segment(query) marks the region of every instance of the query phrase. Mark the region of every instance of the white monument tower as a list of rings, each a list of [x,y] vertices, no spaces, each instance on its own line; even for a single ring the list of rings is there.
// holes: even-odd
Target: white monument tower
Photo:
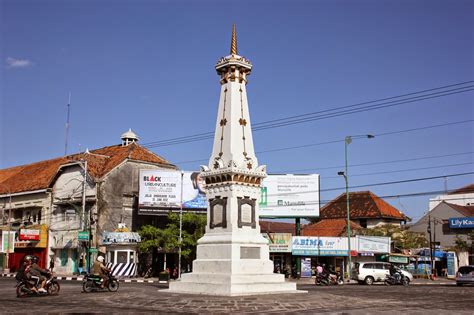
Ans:
[[[175,292],[229,296],[236,295],[244,295],[297,292],[295,283],[286,282],[283,274],[273,274],[273,263],[269,258],[268,241],[261,235],[259,223],[259,209],[258,204],[261,180],[266,176],[265,165],[259,166],[254,150],[246,91],[247,77],[250,73],[252,66],[249,60],[238,55],[235,25],[233,27],[230,55],[221,58],[215,67],[220,76],[221,92],[212,153],[208,166],[202,166],[201,176],[205,178],[208,202],[206,234],[198,241],[197,257],[193,264],[193,273],[183,274],[181,280],[170,283],[170,291]]]

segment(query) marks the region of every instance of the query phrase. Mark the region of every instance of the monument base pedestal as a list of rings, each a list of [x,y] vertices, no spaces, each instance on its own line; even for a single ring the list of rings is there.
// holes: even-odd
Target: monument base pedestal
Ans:
[[[296,288],[296,283],[286,282],[283,274],[276,274],[260,275],[256,274],[244,275],[231,275],[212,273],[191,273],[187,274],[183,274],[181,280],[170,283],[168,292],[173,293],[198,294],[224,296],[238,296],[247,295],[299,293],[304,293],[307,291],[298,291]]]

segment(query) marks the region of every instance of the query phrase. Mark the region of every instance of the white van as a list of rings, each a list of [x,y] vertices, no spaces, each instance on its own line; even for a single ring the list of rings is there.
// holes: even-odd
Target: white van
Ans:
[[[364,284],[370,285],[376,282],[382,282],[386,279],[386,275],[390,274],[390,268],[391,264],[384,262],[356,262],[355,266],[352,270],[351,278],[358,281],[360,284]],[[413,276],[409,271],[401,270],[402,274],[407,278],[409,283],[413,280]]]

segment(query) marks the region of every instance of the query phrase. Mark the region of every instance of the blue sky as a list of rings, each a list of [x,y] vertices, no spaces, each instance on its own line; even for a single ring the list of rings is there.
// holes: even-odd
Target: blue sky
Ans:
[[[469,1],[209,1],[21,1],[1,0],[1,58],[0,167],[5,168],[64,155],[67,93],[72,93],[68,154],[120,143],[120,134],[131,128],[140,136],[142,144],[212,131],[215,123],[220,86],[214,68],[216,61],[229,52],[231,27],[236,22],[239,53],[251,60],[254,66],[247,89],[252,122],[254,124],[310,113],[474,80],[474,3]],[[417,220],[427,209],[429,195],[409,198],[406,194],[444,190],[444,178],[397,184],[370,186],[379,183],[474,172],[473,91],[467,91],[474,82],[445,89],[460,88],[454,94],[341,116],[322,119],[254,132],[254,140],[259,162],[268,165],[268,173],[321,173],[321,201],[327,201],[341,193],[344,182],[337,174],[344,164],[344,142],[312,145],[342,139],[347,135],[376,134],[375,139],[354,141],[349,147],[350,185],[370,185],[356,190],[370,190],[380,196],[400,196],[385,200]],[[177,145],[159,146],[150,149],[186,170],[195,170],[210,157],[212,139]],[[447,177],[448,190],[474,182],[473,174]],[[380,134],[450,123],[446,126],[385,135]]]

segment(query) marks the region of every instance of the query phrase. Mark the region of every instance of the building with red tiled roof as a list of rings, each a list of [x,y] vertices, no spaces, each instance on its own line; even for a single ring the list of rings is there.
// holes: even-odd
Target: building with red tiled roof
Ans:
[[[440,195],[430,199],[429,204],[429,209],[431,210],[443,201],[445,201],[451,204],[456,204],[461,206],[465,206],[474,205],[474,184],[470,184],[463,187],[449,191],[447,191],[445,195]]]
[[[395,224],[399,225],[407,220],[407,217],[400,211],[369,191],[363,191],[359,192],[349,192],[350,219],[364,228],[368,228],[383,224]],[[320,211],[320,219],[332,219],[347,218],[346,196],[345,192],[322,207]]]
[[[259,221],[261,232],[262,233],[290,233],[295,236],[295,224],[293,223],[282,222],[272,221],[267,221],[261,220]]]
[[[49,234],[40,235],[48,240],[37,242],[19,241],[11,258],[12,266],[17,265],[19,260],[26,254],[38,255],[43,268],[52,256],[56,259],[55,265],[58,272],[72,273],[80,254],[84,249],[84,243],[79,241],[78,231],[91,227],[92,235],[91,245],[95,248],[101,247],[101,236],[103,232],[116,230],[120,224],[132,229],[137,222],[137,216],[134,212],[137,203],[139,182],[139,170],[144,169],[177,169],[175,165],[138,144],[138,137],[130,130],[122,135],[122,144],[110,146],[85,152],[0,170],[0,207],[8,210],[9,217],[4,215],[1,228],[5,231],[8,221],[12,230],[20,232],[23,228],[49,230]],[[84,181],[84,172],[86,168],[87,181]],[[48,244],[49,249],[44,248],[44,244]],[[84,207],[82,200],[85,195]],[[135,221],[131,220],[135,216]]]
[[[324,219],[316,223],[305,226],[302,232],[303,237],[304,236],[329,237],[347,237],[347,219],[341,218],[337,219]],[[355,235],[364,228],[356,223],[350,220],[351,235]]]

